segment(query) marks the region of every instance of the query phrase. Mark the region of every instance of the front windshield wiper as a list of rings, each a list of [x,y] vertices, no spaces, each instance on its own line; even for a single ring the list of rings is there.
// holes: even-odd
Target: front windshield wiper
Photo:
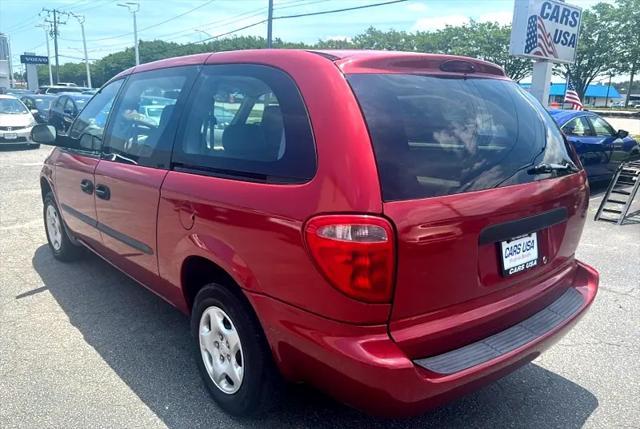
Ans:
[[[535,166],[528,169],[527,173],[532,175],[537,174],[546,174],[554,172],[575,172],[579,171],[578,167],[572,163],[567,162],[563,164],[545,163],[541,163]]]

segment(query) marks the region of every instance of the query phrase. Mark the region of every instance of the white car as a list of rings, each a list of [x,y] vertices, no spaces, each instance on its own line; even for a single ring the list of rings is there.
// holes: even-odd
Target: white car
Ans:
[[[16,97],[9,95],[0,95],[0,145],[5,144],[9,144],[22,143],[38,147],[39,145],[30,142],[30,135],[32,127],[37,123],[32,114],[22,102]]]

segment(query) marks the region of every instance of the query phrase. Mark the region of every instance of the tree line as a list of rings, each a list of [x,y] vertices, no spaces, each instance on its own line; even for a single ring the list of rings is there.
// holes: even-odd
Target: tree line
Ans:
[[[372,27],[350,39],[340,40],[320,40],[313,44],[291,42],[275,39],[272,45],[276,48],[327,49],[376,49],[463,55],[486,60],[500,65],[513,80],[519,81],[531,74],[532,60],[509,56],[509,46],[511,26],[490,22],[470,22],[462,25],[448,26],[441,30],[408,32],[390,29],[385,31]],[[628,74],[630,78],[629,87],[633,88],[633,80],[640,67],[640,0],[615,0],[614,4],[600,3],[584,11],[575,65],[557,65],[554,69],[555,75],[571,78],[579,94],[582,98],[588,86],[598,78]],[[201,53],[245,49],[260,49],[266,46],[266,38],[253,36],[238,36],[202,43],[191,43],[183,44],[158,40],[139,42],[140,61],[144,63],[170,57]],[[121,71],[134,65],[134,51],[132,47],[108,55],[90,64],[93,86],[99,86]],[[84,63],[64,63],[59,70],[59,80],[82,85],[86,79]],[[48,82],[48,71],[46,66],[38,66],[39,82]]]

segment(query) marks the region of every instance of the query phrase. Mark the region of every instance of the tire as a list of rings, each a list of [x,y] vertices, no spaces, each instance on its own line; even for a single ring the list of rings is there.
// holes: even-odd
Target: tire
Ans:
[[[69,237],[53,195],[49,191],[44,199],[43,214],[45,230],[49,246],[55,258],[64,262],[69,262],[79,258],[81,250],[79,246],[74,245]]]
[[[219,406],[230,414],[237,416],[253,416],[262,414],[272,408],[278,401],[283,390],[282,381],[273,361],[272,355],[260,325],[248,303],[226,287],[213,283],[203,287],[196,296],[191,317],[191,328],[194,341],[194,351],[200,373],[210,395]],[[239,347],[234,346],[234,330],[237,335]],[[226,375],[216,375],[216,369],[218,374],[237,374],[233,378]],[[224,360],[220,360],[221,353]],[[239,378],[238,371],[242,374]]]
[[[38,143],[30,143],[29,146],[29,148],[34,149],[38,149],[40,148],[40,144]]]

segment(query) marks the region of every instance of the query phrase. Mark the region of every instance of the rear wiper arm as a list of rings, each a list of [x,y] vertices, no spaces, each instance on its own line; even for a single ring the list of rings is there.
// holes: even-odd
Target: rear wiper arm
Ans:
[[[568,163],[562,164],[546,163],[542,163],[528,169],[527,172],[529,174],[542,174],[556,172],[575,172],[580,171],[575,164],[566,162]]]

